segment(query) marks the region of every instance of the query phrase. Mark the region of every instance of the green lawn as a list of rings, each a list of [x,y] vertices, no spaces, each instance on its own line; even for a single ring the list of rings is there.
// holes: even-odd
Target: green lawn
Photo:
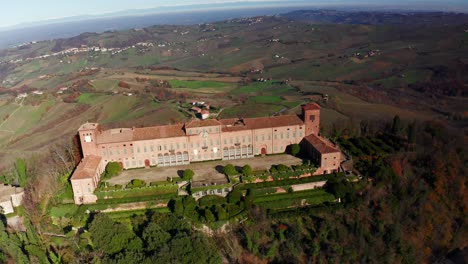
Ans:
[[[169,82],[173,88],[185,88],[192,89],[197,90],[195,89],[210,88],[224,88],[230,86],[230,84],[228,83],[219,82],[211,81],[195,81],[175,80],[170,80]]]
[[[279,96],[255,96],[249,98],[249,102],[256,103],[279,103],[283,101],[283,99]]]
[[[265,209],[273,209],[284,208],[294,206],[300,206],[304,202],[310,205],[315,205],[320,204],[327,201],[334,201],[334,196],[322,189],[316,189],[314,190],[300,191],[298,192],[290,193],[272,194],[264,195],[254,198],[254,203]]]
[[[148,196],[154,195],[154,196],[167,194],[172,193],[176,194],[178,187],[177,185],[171,185],[167,186],[157,186],[131,189],[127,190],[111,191],[107,192],[101,191],[95,192],[99,199],[103,199],[105,197],[116,199],[121,198],[139,197]]]

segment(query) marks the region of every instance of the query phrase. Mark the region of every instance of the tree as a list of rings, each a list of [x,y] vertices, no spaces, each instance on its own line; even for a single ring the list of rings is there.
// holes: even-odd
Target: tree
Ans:
[[[145,244],[145,249],[148,251],[159,251],[162,247],[166,245],[167,243],[171,238],[171,234],[162,229],[160,225],[154,222],[150,222],[149,224],[143,231],[142,237]]]
[[[194,174],[193,170],[189,169],[185,169],[187,170],[184,170],[182,177],[185,180],[190,181],[192,180],[195,173]]]
[[[228,164],[223,168],[223,172],[228,176],[231,176],[236,174],[238,173],[234,166],[232,164]]]
[[[184,212],[184,207],[182,201],[179,199],[173,199],[169,201],[168,206],[172,213],[173,213],[178,216],[182,216]]]
[[[212,211],[215,213],[217,220],[223,220],[227,219],[227,214],[225,209],[220,205],[215,205],[212,207]]]
[[[96,215],[91,224],[89,229],[93,243],[98,249],[102,250],[105,254],[113,255],[123,251],[124,249],[134,251],[140,250],[142,247],[142,241],[126,226],[120,223],[116,223],[106,214],[101,213]]]
[[[408,143],[412,144],[416,143],[416,124],[414,123],[409,123],[407,129],[407,135]]]
[[[243,165],[242,172],[243,174],[247,176],[251,175],[253,171],[250,165],[245,165],[244,167]]]
[[[391,129],[393,134],[396,135],[401,131],[401,121],[399,116],[397,114],[393,119],[393,121]]]
[[[299,144],[294,144],[290,145],[290,154],[294,156],[297,156],[300,152],[301,149]]]
[[[241,191],[239,189],[235,188],[228,194],[227,199],[228,203],[234,204],[240,201],[243,195]]]
[[[106,165],[105,172],[105,178],[110,178],[119,175],[123,170],[122,164],[118,162],[110,162]]]
[[[216,219],[214,215],[210,209],[208,208],[207,207],[204,211],[204,216],[206,220],[206,221],[210,222],[214,222]]]

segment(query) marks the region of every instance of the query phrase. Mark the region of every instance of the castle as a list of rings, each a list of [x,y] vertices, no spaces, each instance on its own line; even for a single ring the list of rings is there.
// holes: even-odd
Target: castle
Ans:
[[[211,160],[227,160],[248,158],[260,155],[283,153],[290,144],[301,144],[315,162],[320,165],[319,173],[330,173],[340,170],[341,151],[331,143],[319,136],[320,120],[320,106],[316,104],[304,104],[302,108],[302,115],[287,115],[258,118],[193,120],[185,123],[141,128],[123,128],[104,130],[96,123],[85,123],[78,130],[82,150],[83,158],[73,174],[71,180],[75,203],[79,204],[96,202],[97,197],[93,194],[98,185],[100,177],[108,162],[120,162],[124,169],[158,166],[173,166]]]

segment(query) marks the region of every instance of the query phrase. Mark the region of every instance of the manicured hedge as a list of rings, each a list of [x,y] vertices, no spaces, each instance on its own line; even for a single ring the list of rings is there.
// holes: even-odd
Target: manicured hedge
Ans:
[[[299,178],[300,179],[294,179],[280,180],[268,182],[254,183],[243,184],[237,187],[244,190],[248,189],[261,188],[270,187],[281,186],[297,184],[313,182],[324,181],[329,179],[329,178],[335,176],[332,174],[326,174],[328,175],[315,176]],[[343,175],[345,175],[342,173],[337,173]]]

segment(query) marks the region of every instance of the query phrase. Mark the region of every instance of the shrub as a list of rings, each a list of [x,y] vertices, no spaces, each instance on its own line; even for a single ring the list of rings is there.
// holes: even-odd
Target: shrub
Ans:
[[[225,203],[226,202],[225,198],[219,196],[213,195],[208,195],[198,200],[200,206],[205,207],[211,207],[212,205],[221,204]]]
[[[236,188],[232,190],[231,193],[228,194],[227,199],[228,203],[234,204],[240,201],[243,195],[241,191],[238,189]]]
[[[232,176],[238,174],[237,170],[235,169],[234,165],[230,164],[228,164],[223,168],[223,172],[228,176]]]
[[[283,164],[280,164],[276,166],[276,170],[279,172],[286,172],[291,170],[291,168]]]
[[[290,153],[291,155],[296,156],[299,154],[301,149],[299,144],[293,144],[289,146]]]
[[[105,172],[105,178],[110,178],[116,176],[118,176],[123,170],[122,164],[118,162],[110,162],[106,165]]]
[[[131,181],[127,186],[127,187],[132,188],[137,188],[144,187],[146,186],[146,182],[142,180],[138,179],[135,179]]]
[[[188,169],[184,170],[182,177],[185,180],[189,181],[193,179],[194,173],[191,169]]]
[[[243,165],[242,172],[243,174],[247,176],[251,175],[253,171],[250,165],[245,165],[244,167]]]

